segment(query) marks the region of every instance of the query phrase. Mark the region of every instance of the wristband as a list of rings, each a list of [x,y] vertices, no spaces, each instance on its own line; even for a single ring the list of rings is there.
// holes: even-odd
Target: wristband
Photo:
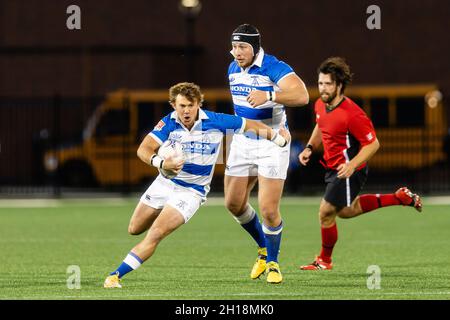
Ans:
[[[155,167],[158,168],[162,169],[164,160],[159,156],[157,154],[153,154],[150,161],[150,164]]]
[[[313,146],[311,144],[307,144],[307,147],[306,145],[305,149],[308,148],[312,151],[313,151]]]
[[[285,147],[287,144],[287,140],[283,137],[277,133],[274,133],[276,134],[272,137],[271,141],[275,143],[276,144],[281,147]]]
[[[267,91],[266,94],[266,99],[269,101],[275,101],[276,96],[275,91]]]

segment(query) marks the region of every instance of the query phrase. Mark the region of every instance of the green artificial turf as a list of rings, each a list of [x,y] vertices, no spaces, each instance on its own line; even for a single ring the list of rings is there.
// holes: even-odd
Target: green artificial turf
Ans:
[[[123,289],[103,289],[102,284],[109,272],[114,271],[129,251],[143,236],[127,235],[128,222],[135,204],[134,199],[123,203],[63,201],[57,206],[34,208],[0,208],[0,299],[186,299],[190,300],[233,299],[241,300],[270,299],[450,299],[450,205],[427,205],[421,215],[411,208],[399,207],[386,208],[349,220],[338,220],[339,239],[334,252],[334,269],[330,271],[300,271],[297,266],[311,262],[320,249],[320,229],[317,216],[318,204],[306,204],[299,198],[283,204],[281,208],[284,224],[279,260],[284,280],[278,285],[267,284],[264,277],[258,280],[250,280],[249,273],[256,257],[256,244],[220,204],[203,206],[191,220],[162,242],[152,257],[138,269],[122,278]],[[66,271],[70,265],[80,266],[81,274],[81,289],[67,288],[67,279],[72,275]],[[380,267],[380,289],[367,289],[368,270],[370,264]]]

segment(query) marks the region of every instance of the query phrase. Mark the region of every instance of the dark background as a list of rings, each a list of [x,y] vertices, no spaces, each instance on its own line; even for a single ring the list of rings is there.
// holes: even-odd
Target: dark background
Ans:
[[[0,4],[0,123],[1,163],[4,169],[0,178],[2,186],[33,184],[32,164],[39,159],[33,151],[33,141],[41,127],[54,125],[54,105],[63,106],[57,121],[67,120],[62,124],[64,131],[75,132],[83,127],[89,114],[106,93],[120,88],[139,89],[166,89],[177,82],[189,80],[197,82],[202,88],[227,88],[226,70],[231,60],[230,49],[230,34],[236,26],[242,23],[251,23],[258,27],[262,35],[262,45],[266,52],[274,55],[290,64],[309,87],[316,85],[316,68],[327,57],[337,55],[346,57],[354,73],[354,85],[436,83],[443,94],[444,105],[450,98],[450,51],[449,30],[450,2],[446,0],[374,1],[354,0],[332,1],[202,1],[202,10],[195,20],[189,20],[179,11],[179,1],[117,0],[73,1],[57,0],[2,0]],[[66,25],[66,8],[73,3],[81,7],[82,30],[67,30]],[[373,3],[381,7],[381,30],[370,30],[366,27],[367,7]],[[39,126],[35,124],[37,117],[48,114]]]
[[[450,4],[447,0],[370,1],[358,0],[324,1],[261,1],[202,1],[202,8],[195,26],[195,43],[203,49],[197,62],[195,79],[201,87],[227,87],[225,72],[230,61],[230,34],[236,26],[244,22],[256,25],[262,34],[262,44],[266,51],[288,62],[308,85],[316,85],[316,67],[327,57],[337,55],[346,57],[355,74],[354,84],[401,83],[433,82],[438,84],[446,96],[450,90],[450,44],[448,33],[450,29]],[[185,20],[178,8],[178,1],[120,0],[73,1],[33,0],[4,1],[0,2],[0,44],[3,50],[32,48],[34,53],[3,53],[0,59],[0,95],[43,96],[58,93],[64,96],[101,95],[118,88],[166,88],[176,82],[186,80],[185,55],[158,54],[117,52],[119,48],[150,46],[171,48],[182,47],[186,44],[187,30]],[[66,28],[66,7],[76,3],[82,10],[82,30],[72,32]],[[366,9],[373,3],[381,7],[382,30],[369,30],[366,26]],[[89,49],[110,46],[111,52],[89,54]],[[72,52],[51,52],[65,47],[73,48]],[[86,56],[92,56],[86,64]]]

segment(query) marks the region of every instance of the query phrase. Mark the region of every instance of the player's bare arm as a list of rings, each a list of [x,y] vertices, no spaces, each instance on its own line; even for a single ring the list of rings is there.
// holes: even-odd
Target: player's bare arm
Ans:
[[[357,155],[349,162],[341,165],[337,168],[338,172],[337,177],[343,179],[350,177],[360,165],[366,162],[376,153],[380,146],[378,139],[375,139],[373,142],[361,148]]]
[[[317,125],[316,125],[313,131],[309,140],[306,148],[298,155],[299,161],[302,165],[306,166],[310,159],[313,149],[315,149],[319,147],[321,143],[322,136],[320,130]]]
[[[307,91],[306,87],[304,83],[297,75],[293,73],[280,80],[277,84],[281,90],[275,93],[273,93],[271,98],[269,92],[265,91],[255,90],[251,91],[247,98],[247,100],[253,108],[263,104],[271,99],[276,102],[282,104],[286,106],[303,106],[309,103],[309,95]]]
[[[137,151],[138,157],[145,163],[149,165],[154,165],[152,162],[152,158],[156,153],[160,146],[158,142],[154,138],[149,135],[147,135],[143,140],[140,145]],[[178,158],[174,158],[170,156],[163,161],[162,168],[167,170],[171,170],[175,172],[179,172],[182,168],[185,160]]]
[[[278,82],[278,86],[282,90],[276,93],[275,101],[286,106],[303,106],[309,103],[309,95],[305,85],[303,81],[295,74],[290,74]]]
[[[258,136],[271,140],[278,144],[276,140],[277,138],[277,132],[273,130],[273,129],[261,122],[256,121],[252,120],[246,119],[246,124],[244,130],[245,131],[251,131],[255,132]],[[289,131],[284,128],[280,128],[279,132],[278,133],[281,137],[283,137],[286,142],[285,144],[281,143],[281,147],[290,142],[291,138]]]

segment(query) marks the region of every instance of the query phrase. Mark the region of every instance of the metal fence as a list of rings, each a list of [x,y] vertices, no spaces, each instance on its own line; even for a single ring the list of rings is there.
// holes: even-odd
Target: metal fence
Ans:
[[[109,100],[103,97],[71,98],[58,96],[35,98],[0,97],[0,196],[36,194],[47,196],[58,196],[66,191],[101,192],[113,191],[122,193],[141,192],[158,172],[144,164],[136,157],[136,150],[142,138],[170,109],[164,92],[148,101],[136,99],[132,92]],[[387,118],[383,118],[383,107],[375,107],[376,103],[383,105],[382,101],[371,101],[371,108],[366,109],[374,123],[382,146],[370,163],[370,174],[364,190],[372,192],[388,192],[405,185],[423,193],[448,193],[450,189],[450,141],[447,127],[443,128],[441,120],[446,117],[444,108],[438,113],[429,114],[427,110],[414,116],[423,117],[418,121],[404,120],[393,123]],[[306,143],[314,125],[313,103],[308,106],[300,108],[287,108],[289,125],[293,138],[291,150],[291,162],[284,194],[304,195],[322,193],[324,188],[323,176],[325,171],[319,163],[321,152],[315,152],[308,168],[300,166],[296,157]],[[228,95],[224,94],[222,99],[206,99],[205,108],[220,112],[233,113]],[[223,191],[223,165],[217,165],[211,191],[219,193]],[[397,119],[402,116],[400,106],[396,112]],[[413,102],[406,106],[414,110]],[[365,102],[361,99],[360,104],[364,106]],[[388,106],[385,115],[390,112]]]

